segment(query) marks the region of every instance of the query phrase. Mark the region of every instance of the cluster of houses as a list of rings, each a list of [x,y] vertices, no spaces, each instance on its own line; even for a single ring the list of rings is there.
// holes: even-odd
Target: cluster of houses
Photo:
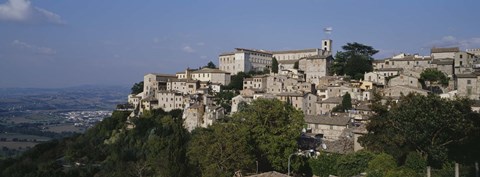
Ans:
[[[278,99],[290,104],[304,113],[305,126],[304,131],[321,137],[325,140],[334,141],[346,136],[355,140],[365,131],[364,125],[372,113],[369,106],[374,91],[397,100],[402,94],[415,93],[426,95],[433,90],[420,80],[421,73],[428,68],[434,68],[444,73],[449,79],[448,85],[439,87],[434,92],[445,98],[466,97],[476,100],[480,100],[480,74],[476,72],[480,67],[480,49],[472,49],[462,51],[458,48],[432,48],[430,56],[399,54],[383,60],[374,60],[372,72],[365,73],[363,80],[352,80],[345,76],[339,76],[332,73],[330,68],[334,61],[331,50],[332,40],[322,40],[322,48],[280,51],[272,51],[237,48],[232,52],[223,53],[219,55],[219,69],[205,68],[196,70],[192,69],[187,69],[174,75],[150,73],[144,76],[144,88],[142,93],[129,95],[128,102],[136,107],[131,116],[139,116],[143,111],[161,108],[167,111],[175,109],[184,109],[183,115],[185,127],[190,131],[198,127],[205,127],[228,114],[237,113],[242,102],[248,104],[257,98]],[[231,76],[240,72],[261,71],[270,71],[274,57],[278,62],[278,73],[272,73],[254,76],[243,80],[243,88],[231,101],[231,111],[229,112],[215,102],[215,94],[221,92],[222,87],[230,83]],[[351,96],[353,108],[345,113],[333,113],[333,109],[342,103],[342,97],[347,93]],[[360,149],[360,145],[354,144],[355,149]]]

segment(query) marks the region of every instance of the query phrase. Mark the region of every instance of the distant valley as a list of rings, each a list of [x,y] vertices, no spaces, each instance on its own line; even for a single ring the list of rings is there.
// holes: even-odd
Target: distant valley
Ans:
[[[76,133],[81,133],[101,120],[105,117],[111,115],[117,104],[126,102],[126,95],[128,95],[130,88],[125,86],[82,86],[76,87],[53,89],[17,88],[0,88],[0,149],[1,147],[0,155],[5,156],[14,156],[30,148],[39,143],[53,139],[71,136]]]

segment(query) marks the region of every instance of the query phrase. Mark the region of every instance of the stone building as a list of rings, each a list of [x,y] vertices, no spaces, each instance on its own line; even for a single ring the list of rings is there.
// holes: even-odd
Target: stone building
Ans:
[[[479,78],[480,78],[478,74],[474,73],[470,74],[458,74],[456,75],[457,79],[457,95],[460,97],[466,97],[475,100],[479,100],[480,98],[480,88],[479,86],[480,82],[478,82]]]
[[[325,100],[319,101],[316,103],[316,107],[317,115],[325,115],[330,114],[330,113],[336,106],[340,105],[342,101],[342,97],[331,97]]]
[[[451,58],[451,59],[455,58],[455,53],[460,52],[459,48],[458,47],[446,48],[435,48],[435,47],[431,49],[431,55],[434,59],[447,58]]]
[[[299,70],[300,70],[304,71],[305,75],[305,79],[307,83],[308,82],[318,84],[320,78],[329,75],[331,65],[332,65],[333,61],[333,57],[330,55],[315,55],[313,56],[305,57],[299,60]]]
[[[157,90],[167,90],[167,83],[169,79],[175,79],[176,77],[175,75],[163,74],[153,73],[149,73],[144,76],[144,82],[143,97],[153,96]]]
[[[235,75],[240,72],[259,71],[265,71],[266,69],[270,69],[272,61],[274,57],[279,61],[284,61],[288,60],[290,61],[281,65],[285,69],[292,69],[295,62],[302,58],[313,56],[331,56],[332,40],[327,39],[322,41],[322,49],[315,48],[315,49],[292,50],[274,51],[257,50],[253,49],[235,48],[235,52],[230,52],[224,53],[219,55],[219,69]]]
[[[306,115],[304,119],[306,124],[307,124],[307,129],[311,130],[312,134],[322,135],[324,140],[328,140],[330,141],[334,140],[338,140],[344,131],[344,130],[349,128],[350,120],[351,119],[347,116],[343,115],[339,116],[319,115]]]
[[[407,86],[421,89],[422,88],[422,84],[419,82],[418,78],[415,77],[402,74],[395,76],[389,79],[388,84],[389,87],[397,86],[399,85],[403,85]]]
[[[230,73],[234,75],[240,72],[244,72],[246,73],[250,71],[263,71],[269,67],[270,69],[273,56],[272,53],[266,51],[240,48],[235,48],[235,51],[226,53],[220,54],[219,59],[219,69],[226,72]]]
[[[401,95],[407,95],[410,93],[415,93],[426,96],[429,92],[429,91],[413,87],[402,85],[398,85],[393,87],[385,88],[383,91],[383,95],[387,97],[391,97],[396,99],[400,98]]]
[[[196,80],[188,79],[169,79],[169,80],[167,83],[167,90],[170,91],[174,91],[179,92],[183,94],[193,94],[197,93],[197,89],[201,88],[200,87],[200,81]]]
[[[194,71],[193,70],[191,75],[192,79],[201,81],[207,83],[207,82],[216,83],[224,85],[228,85],[230,83],[231,79],[230,73],[217,69],[206,68],[202,68],[202,69]]]
[[[296,93],[284,92],[276,95],[278,100],[289,103],[295,108],[299,110],[304,110],[303,105],[304,107],[304,94],[300,93]]]
[[[156,109],[161,108],[165,111],[170,111],[174,109],[183,109],[186,103],[187,103],[187,99],[184,99],[184,97],[181,93],[173,91],[161,90],[162,91],[157,91],[155,98],[158,100],[158,106],[153,109]]]
[[[251,89],[266,90],[267,86],[267,77],[269,76],[263,75],[257,75],[250,78],[245,78],[243,82],[243,89]]]

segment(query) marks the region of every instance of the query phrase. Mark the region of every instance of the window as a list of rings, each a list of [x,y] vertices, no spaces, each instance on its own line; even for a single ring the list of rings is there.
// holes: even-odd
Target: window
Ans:
[[[462,65],[463,63],[461,60],[459,63],[460,66],[464,66]]]
[[[460,53],[459,58],[463,58],[463,55],[461,54]]]
[[[471,84],[471,80],[467,80],[467,84],[470,85]]]

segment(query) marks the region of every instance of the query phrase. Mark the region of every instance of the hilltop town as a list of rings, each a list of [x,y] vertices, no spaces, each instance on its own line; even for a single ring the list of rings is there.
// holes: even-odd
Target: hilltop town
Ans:
[[[313,136],[320,137],[324,140],[333,142],[339,140],[343,137],[354,137],[355,143],[353,149],[358,150],[362,148],[357,142],[357,138],[366,132],[365,125],[372,113],[369,105],[375,93],[379,93],[382,97],[398,100],[403,94],[416,93],[421,95],[438,94],[442,98],[453,99],[457,97],[465,97],[475,100],[480,100],[480,76],[477,72],[479,68],[480,49],[469,49],[462,52],[458,47],[448,48],[432,48],[429,56],[403,53],[383,59],[376,59],[371,62],[372,71],[364,73],[358,80],[346,75],[338,75],[333,68],[335,64],[334,55],[332,51],[332,39],[322,40],[322,48],[278,51],[272,51],[240,48],[236,48],[232,51],[219,54],[218,59],[219,67],[206,67],[195,69],[188,68],[175,74],[169,74],[149,73],[144,76],[142,92],[128,95],[128,109],[134,110],[129,117],[138,117],[145,111],[161,108],[166,111],[177,109],[183,110],[184,127],[190,131],[198,127],[206,127],[223,118],[242,109],[242,106],[260,98],[269,99],[278,99],[291,105],[304,113],[304,120],[306,125],[303,131]],[[440,71],[446,78],[442,82],[428,77],[429,71]],[[228,86],[240,76],[243,80],[241,88],[237,90]],[[352,108],[338,109],[347,95]],[[473,111],[480,110],[480,105],[474,104]],[[229,93],[231,97],[224,98],[225,93]],[[244,73],[255,73],[248,76]]]

